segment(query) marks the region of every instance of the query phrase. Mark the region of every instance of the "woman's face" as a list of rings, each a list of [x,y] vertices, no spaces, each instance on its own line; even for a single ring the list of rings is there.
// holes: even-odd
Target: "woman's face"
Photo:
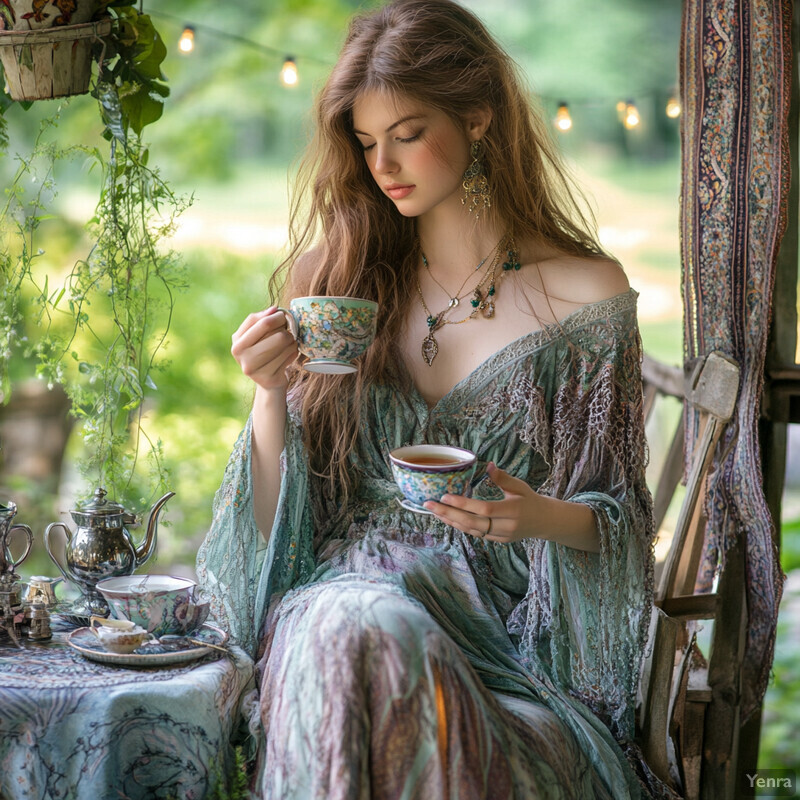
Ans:
[[[461,204],[462,176],[469,163],[470,136],[467,125],[459,126],[444,112],[411,100],[371,90],[359,97],[353,108],[353,131],[364,150],[364,157],[372,176],[380,188],[394,203],[400,213],[407,217],[418,217],[442,204]]]

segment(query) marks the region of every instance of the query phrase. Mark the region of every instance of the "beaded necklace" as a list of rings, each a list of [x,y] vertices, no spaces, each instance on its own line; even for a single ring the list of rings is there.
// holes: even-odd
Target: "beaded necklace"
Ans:
[[[434,333],[447,324],[462,324],[475,318],[480,311],[485,318],[493,318],[495,314],[495,301],[497,289],[495,280],[496,268],[500,261],[503,242],[507,247],[507,261],[502,264],[503,274],[512,269],[517,270],[521,268],[513,239],[504,236],[495,247],[494,257],[481,280],[472,291],[473,296],[470,302],[472,307],[470,314],[460,320],[449,320],[446,315],[459,303],[453,303],[453,299],[459,300],[464,298],[453,298],[446,308],[434,315],[426,303],[419,280],[417,275],[417,290],[423,307],[427,315],[428,332],[422,342],[421,350],[423,359],[431,367],[439,349]],[[481,289],[488,280],[489,284],[485,294]],[[423,262],[427,268],[427,259],[422,253]],[[459,291],[464,287],[466,280]]]

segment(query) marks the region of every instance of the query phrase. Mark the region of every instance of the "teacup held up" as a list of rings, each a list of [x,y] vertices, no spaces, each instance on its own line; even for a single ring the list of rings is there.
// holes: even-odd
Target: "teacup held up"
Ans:
[[[292,299],[289,309],[279,308],[286,316],[289,329],[297,341],[299,351],[308,359],[304,365],[305,370],[321,373],[341,374],[357,372],[357,368],[352,362],[366,350],[373,340],[376,333],[377,303],[362,298],[323,296],[309,296]]]

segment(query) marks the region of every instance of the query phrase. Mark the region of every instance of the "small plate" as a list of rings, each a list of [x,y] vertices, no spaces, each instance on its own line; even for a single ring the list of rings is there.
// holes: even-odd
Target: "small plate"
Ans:
[[[128,654],[119,654],[106,651],[89,628],[80,628],[71,632],[66,640],[69,646],[88,659],[104,664],[134,667],[152,667],[169,666],[193,661],[209,653],[217,651],[210,647],[189,643],[174,645],[177,649],[162,653],[146,652],[147,644]],[[223,646],[229,638],[227,633],[215,626],[205,624],[193,637],[206,639],[211,645]]]
[[[311,372],[329,374],[348,374],[357,372],[357,367],[343,361],[332,359],[314,359],[303,364],[304,369]]]
[[[434,513],[405,499],[395,498],[397,503],[403,508],[409,511],[420,514],[425,515],[432,515]]]

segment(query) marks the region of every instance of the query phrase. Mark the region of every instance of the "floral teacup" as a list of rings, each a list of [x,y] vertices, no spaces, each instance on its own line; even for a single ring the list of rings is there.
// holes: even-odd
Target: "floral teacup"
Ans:
[[[297,341],[299,351],[309,359],[303,365],[307,371],[339,374],[356,372],[357,368],[352,362],[366,350],[375,337],[378,305],[373,301],[352,297],[310,296],[292,299],[289,309],[281,308],[286,316],[289,329]]]
[[[110,606],[112,614],[118,619],[130,620],[156,636],[167,634],[187,634],[199,628],[208,616],[210,606],[195,599],[196,583],[190,579],[164,575],[134,575],[105,579],[97,583],[97,587]]]
[[[391,467],[395,481],[403,493],[406,502],[401,504],[416,511],[426,511],[421,506],[428,500],[439,501],[443,494],[465,494],[469,488],[476,466],[476,456],[471,451],[457,447],[442,445],[414,445],[394,449],[390,454]]]

